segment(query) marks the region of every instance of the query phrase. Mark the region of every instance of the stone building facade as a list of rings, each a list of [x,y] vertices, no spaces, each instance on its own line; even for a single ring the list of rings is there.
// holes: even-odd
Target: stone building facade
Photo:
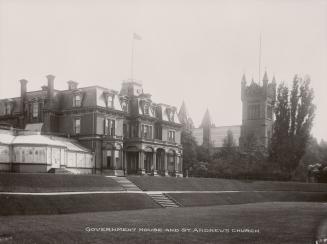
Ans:
[[[272,135],[273,123],[274,119],[273,114],[273,109],[276,97],[276,81],[274,76],[272,80],[269,84],[267,72],[265,72],[262,81],[262,85],[258,84],[253,81],[247,86],[245,74],[244,76],[243,74],[241,88],[242,112],[242,121],[240,141],[240,147],[245,149],[247,140],[255,139],[257,146],[263,149],[268,148],[270,139]]]
[[[267,73],[265,72],[262,82],[262,85],[252,81],[248,86],[246,80],[245,75],[243,75],[241,83],[242,118],[242,125],[220,126],[216,126],[212,123],[209,111],[207,110],[204,115],[201,125],[197,128],[193,128],[192,132],[198,144],[207,147],[211,146],[214,148],[218,148],[223,147],[223,142],[229,130],[232,131],[236,146],[238,146],[243,151],[246,147],[247,140],[254,140],[257,147],[264,150],[268,148],[269,142],[272,135],[273,117],[273,108],[276,96],[276,81],[274,76],[270,84],[269,82]]]
[[[114,175],[138,174],[182,176],[182,169],[181,124],[177,116],[176,107],[165,104],[153,102],[150,94],[144,93],[142,84],[133,80],[123,82],[120,92],[98,86],[93,86],[79,88],[77,82],[68,80],[68,90],[54,90],[54,75],[47,75],[47,85],[36,91],[27,91],[27,79],[20,80],[21,86],[21,97],[0,100],[0,125],[40,131],[44,135],[54,135],[73,139],[92,152],[94,163],[93,173],[100,173]]]

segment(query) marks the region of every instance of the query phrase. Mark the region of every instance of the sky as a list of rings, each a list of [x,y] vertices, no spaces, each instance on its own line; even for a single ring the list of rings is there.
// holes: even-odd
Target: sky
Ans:
[[[37,90],[46,83],[45,75],[52,74],[56,76],[55,89],[67,89],[67,80],[77,81],[80,87],[98,85],[119,91],[123,80],[131,79],[132,34],[137,33],[143,40],[134,40],[134,53],[133,78],[143,83],[144,92],[151,93],[154,102],[165,103],[179,107],[184,100],[188,111],[196,126],[200,124],[206,109],[209,109],[212,120],[217,126],[241,124],[241,78],[244,72],[249,83],[252,78],[258,83],[259,77],[259,39],[261,32],[261,78],[266,69],[270,81],[275,74],[277,82],[284,82],[290,86],[295,74],[310,76],[315,94],[316,116],[312,132],[317,139],[327,139],[327,117],[326,113],[327,95],[327,0],[242,0],[236,1],[200,0],[83,0],[0,0],[0,98],[16,97],[20,95],[20,86],[18,80],[24,78],[28,80],[28,91]]]

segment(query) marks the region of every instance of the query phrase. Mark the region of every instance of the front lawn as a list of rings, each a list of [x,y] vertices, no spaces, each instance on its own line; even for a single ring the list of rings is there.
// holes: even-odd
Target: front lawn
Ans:
[[[130,180],[142,189],[148,191],[234,191],[296,191],[319,192],[327,192],[327,184],[321,183],[312,183],[290,182],[268,181],[233,180],[226,179],[210,178],[197,178],[193,177],[187,178],[162,177],[160,176],[156,177],[144,176],[128,176],[129,181]]]
[[[85,213],[62,215],[16,216],[0,217],[0,233],[10,239],[8,243],[217,243],[230,244],[242,243],[296,244],[303,244],[314,243],[318,230],[322,222],[327,216],[327,205],[320,203],[295,203],[261,203],[237,205],[167,209],[155,209],[109,212]],[[108,228],[135,228],[136,232],[112,231],[101,231],[101,227]],[[139,228],[172,229],[176,231],[167,232],[139,231]],[[199,229],[229,229],[227,233],[193,231]],[[238,232],[247,229],[260,230],[256,233]],[[191,229],[191,232],[182,232],[182,228]]]
[[[0,192],[51,192],[74,191],[108,191],[123,190],[121,186],[111,178],[97,175],[65,175],[46,173],[4,173],[0,173]]]

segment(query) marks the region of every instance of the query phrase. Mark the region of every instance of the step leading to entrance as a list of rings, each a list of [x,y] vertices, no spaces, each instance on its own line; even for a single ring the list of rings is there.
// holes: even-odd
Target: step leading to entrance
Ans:
[[[114,180],[119,184],[127,191],[143,191],[140,188],[130,181],[125,177],[110,177]]]
[[[162,193],[147,193],[152,199],[160,205],[165,208],[174,208],[181,207],[179,206],[181,205],[174,201],[166,195]]]

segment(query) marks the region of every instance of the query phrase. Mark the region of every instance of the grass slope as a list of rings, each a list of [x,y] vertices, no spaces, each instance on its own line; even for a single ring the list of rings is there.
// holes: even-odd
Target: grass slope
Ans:
[[[233,190],[244,191],[297,191],[320,192],[327,192],[327,184],[319,183],[312,183],[288,182],[266,181],[262,181],[230,180],[226,179],[206,178],[185,178],[163,177],[137,176],[128,176],[129,181],[130,180],[142,189],[148,191],[229,191]]]
[[[70,213],[89,212],[108,211],[129,210],[136,209],[161,208],[145,194],[121,193],[115,193],[113,194],[99,194],[77,195],[38,196],[22,195],[0,195],[0,215],[25,215],[48,214],[63,214]]]
[[[327,209],[326,204],[316,203],[259,203],[251,204],[223,206],[169,209],[154,209],[111,212],[89,213],[62,215],[18,216],[0,217],[0,233],[12,239],[10,243],[128,243],[220,243],[235,244],[242,243],[257,244],[261,243],[278,244],[301,244],[314,243],[320,225],[327,215]],[[235,229],[254,228],[259,229],[261,233],[227,233],[169,232],[160,233],[148,232],[91,232],[84,231],[86,227],[129,228],[172,228],[176,229],[187,228],[206,228]]]
[[[214,194],[216,193],[169,193],[168,195],[183,206],[204,206],[221,205],[240,204],[262,202],[327,202],[327,193],[317,192],[289,192],[281,191],[283,192],[274,191],[272,192],[246,192],[224,193]]]
[[[0,191],[5,192],[51,192],[74,191],[109,191],[122,190],[122,187],[116,182],[112,179],[108,177],[93,175],[61,175],[41,173],[37,174],[30,174],[0,173]]]

